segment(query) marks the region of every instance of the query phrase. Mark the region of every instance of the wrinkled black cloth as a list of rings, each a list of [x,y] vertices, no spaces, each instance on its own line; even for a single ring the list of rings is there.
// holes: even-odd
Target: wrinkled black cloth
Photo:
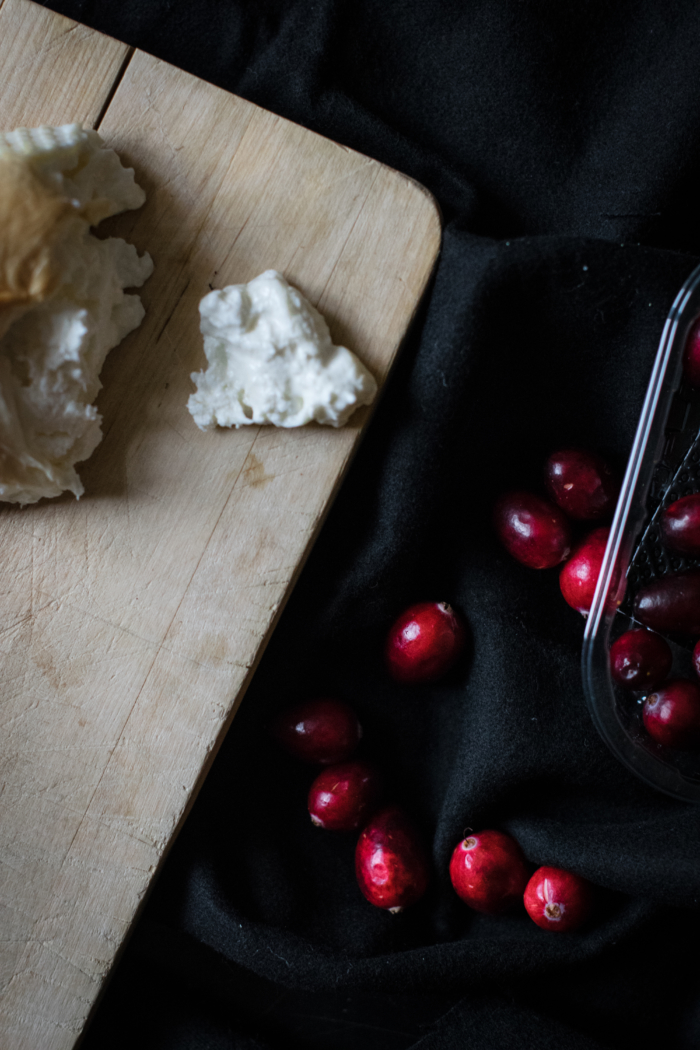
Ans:
[[[542,460],[557,446],[594,448],[624,468],[665,316],[677,290],[700,257],[700,10],[694,0],[556,0],[53,0],[52,7],[418,178],[438,198],[445,222],[438,270],[373,422],[231,729],[94,1018],[84,1049],[219,1050],[258,1048],[421,1050],[627,1050],[690,1050],[699,1046],[700,810],[650,790],[618,764],[597,735],[584,705],[580,668],[583,621],[560,597],[557,571],[534,572],[516,564],[498,545],[489,526],[490,505],[504,487],[540,487]],[[323,833],[310,825],[304,799],[314,772],[279,753],[268,740],[268,721],[283,706],[318,692],[343,695],[355,707],[366,730],[361,753],[384,769],[393,796],[414,814],[431,849],[435,877],[426,899],[397,918],[369,906],[354,884],[352,835]],[[521,908],[494,919],[471,912],[455,897],[446,872],[450,854],[465,828],[497,827],[515,835],[532,863],[570,867],[600,887],[595,920],[581,933],[555,937],[537,929]],[[381,660],[382,636],[402,606],[421,599],[450,600],[464,613],[471,629],[468,656],[442,684],[412,689],[389,681]]]

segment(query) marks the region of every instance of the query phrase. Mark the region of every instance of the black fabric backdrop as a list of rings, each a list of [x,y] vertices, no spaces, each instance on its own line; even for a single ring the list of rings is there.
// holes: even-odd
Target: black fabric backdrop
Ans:
[[[366,439],[223,748],[169,860],[83,1044],[86,1050],[227,1050],[231,1048],[369,1050],[696,1048],[700,1043],[699,968],[700,812],[649,790],[618,765],[597,736],[584,706],[579,665],[583,621],[559,596],[557,572],[532,572],[511,561],[494,540],[487,520],[494,495],[508,485],[538,486],[542,460],[556,446],[575,444],[598,449],[623,468],[667,308],[700,252],[700,10],[695,0],[280,0],[54,0],[48,5],[410,174],[436,194],[444,214],[444,245],[435,279]],[[358,893],[352,869],[354,837],[320,832],[309,823],[304,796],[314,773],[273,750],[265,729],[273,712],[316,691],[337,692],[354,704],[366,729],[363,753],[384,766],[394,795],[414,813],[431,845],[435,875],[427,899],[399,918],[371,908]],[[516,835],[531,862],[569,866],[602,887],[596,921],[583,933],[559,937],[542,933],[520,909],[496,919],[471,914],[452,893],[446,870],[451,851],[466,827],[498,827]],[[406,603],[426,598],[454,602],[470,621],[469,658],[440,686],[411,690],[388,681],[379,653],[386,626]]]

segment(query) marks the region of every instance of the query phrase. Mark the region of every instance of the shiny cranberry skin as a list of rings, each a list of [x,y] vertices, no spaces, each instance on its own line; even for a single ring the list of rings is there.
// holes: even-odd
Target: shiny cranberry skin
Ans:
[[[426,891],[429,881],[429,860],[418,831],[406,813],[396,805],[390,805],[379,811],[361,833],[356,847],[355,860],[356,877],[360,889],[368,901],[375,906],[396,913],[417,902]]]
[[[555,932],[568,932],[579,928],[586,920],[590,914],[593,901],[593,891],[590,883],[581,877],[562,869],[544,866],[539,868],[531,877],[524,892],[524,905],[531,919],[541,928]]]
[[[328,830],[350,831],[357,829],[366,822],[379,803],[382,792],[382,783],[380,775],[374,767],[362,761],[352,761],[331,766],[323,770],[315,779],[308,794],[308,808],[313,824]]]
[[[561,509],[537,495],[524,491],[515,491],[504,494],[494,506],[493,522],[497,535],[509,553],[521,563],[531,568],[542,569],[554,567],[567,557],[571,548],[571,531],[569,522]]]
[[[659,532],[661,541],[665,547],[681,554],[693,557],[700,555],[700,494],[694,494],[682,498],[669,505],[661,514],[659,524]]]
[[[529,877],[528,866],[519,844],[510,836],[495,830],[487,830],[468,836],[459,843],[453,852],[449,868],[451,882],[459,897],[474,910],[490,914],[497,914],[506,910],[521,898]]]
[[[656,742],[664,746],[681,750],[691,750],[700,746],[700,686],[689,680],[678,679],[671,681],[648,696],[643,705],[643,721],[645,729]]]
[[[466,629],[462,617],[446,603],[425,602],[410,606],[396,620],[388,633],[385,645],[385,658],[388,669],[394,679],[404,683],[423,683],[437,680],[453,667],[463,650],[466,638]]]
[[[684,347],[683,368],[685,376],[689,383],[695,387],[700,387],[700,318],[695,322],[691,328]]]
[[[277,741],[289,754],[303,761],[322,764],[333,764],[349,758],[354,752],[362,736],[362,730],[356,715],[350,706],[341,700],[332,698],[317,698],[299,704],[282,712],[273,723],[272,732]]]
[[[700,635],[700,570],[690,570],[660,577],[641,587],[637,594],[634,607],[635,617],[638,621],[652,630],[662,633],[678,633],[696,636]]]
[[[545,483],[551,497],[560,508],[574,520],[596,521],[612,517],[620,488],[619,480],[607,463],[596,454],[578,449],[564,449],[551,454],[545,465]]]
[[[592,531],[574,550],[569,560],[563,567],[560,573],[560,588],[567,603],[586,617],[590,611],[610,531],[606,526]],[[616,591],[619,572],[611,588],[610,602],[615,607],[620,604],[623,596]]]
[[[659,635],[642,628],[634,628],[624,633],[615,640],[610,648],[610,665],[612,678],[625,688],[636,691],[648,691],[654,689],[664,681],[670,672],[672,664],[672,654],[668,643]]]
[[[693,665],[695,671],[698,676],[700,676],[700,641],[698,641],[694,647],[692,655]]]

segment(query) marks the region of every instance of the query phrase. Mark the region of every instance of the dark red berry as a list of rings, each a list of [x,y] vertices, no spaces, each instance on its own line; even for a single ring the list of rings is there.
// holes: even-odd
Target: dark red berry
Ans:
[[[493,514],[493,524],[500,540],[511,555],[529,568],[542,569],[554,567],[567,557],[571,548],[571,532],[569,523],[562,510],[543,498],[525,491],[513,491],[505,494],[496,502]]]
[[[540,867],[530,878],[524,893],[524,904],[529,915],[540,928],[557,932],[569,932],[581,926],[589,916],[593,901],[593,891],[590,883],[581,877],[562,869],[551,867]]]
[[[661,541],[665,547],[681,554],[693,557],[700,555],[700,494],[694,494],[682,498],[669,505],[661,514],[659,525],[659,532]]]
[[[379,803],[382,792],[381,777],[375,768],[362,761],[351,761],[332,766],[322,771],[312,783],[308,796],[308,809],[313,823],[327,830],[351,831],[357,829],[365,823]]]
[[[689,383],[695,387],[700,387],[700,318],[695,322],[691,328],[684,347],[683,368],[685,376]]]
[[[694,669],[697,675],[700,676],[700,641],[698,641],[694,647],[692,657]]]
[[[385,645],[385,658],[389,671],[395,680],[406,683],[421,683],[435,681],[444,675],[456,662],[463,650],[466,638],[466,629],[462,617],[446,603],[425,602],[413,605],[404,611],[393,624],[388,634]]]
[[[672,655],[670,647],[664,638],[643,628],[634,628],[619,636],[610,647],[610,665],[612,678],[625,688],[636,691],[649,691],[662,683],[670,672],[672,664]]]
[[[404,811],[392,804],[379,811],[361,833],[357,844],[355,856],[356,876],[360,889],[368,901],[377,907],[396,913],[417,902],[426,891],[429,880],[429,866],[428,857],[418,832],[413,823]]]
[[[664,746],[681,750],[690,750],[700,746],[700,686],[693,681],[679,679],[671,681],[646,697],[643,707],[643,721],[645,729],[656,742]]]
[[[521,898],[529,876],[529,870],[520,846],[512,837],[496,830],[486,830],[476,834],[471,834],[460,842],[453,852],[449,867],[450,879],[455,890],[462,900],[476,911],[492,914],[503,912]]]
[[[324,764],[331,764],[345,760],[353,754],[362,736],[362,730],[356,715],[349,705],[340,700],[332,698],[319,698],[303,702],[281,713],[273,724],[272,731],[276,740],[288,753],[303,761]]]
[[[560,585],[563,596],[568,604],[586,617],[590,611],[610,531],[606,526],[592,531],[574,550],[569,560],[563,567],[560,573]],[[615,608],[622,600],[622,594],[617,591],[619,572],[614,577],[610,598],[611,603]]]
[[[700,635],[700,570],[691,570],[665,576],[654,580],[640,588],[634,603],[635,618],[650,629],[662,633],[678,633],[696,636]]]
[[[557,505],[571,517],[577,520],[596,521],[612,517],[620,488],[619,480],[607,463],[596,454],[578,449],[564,449],[551,454],[545,465],[545,483],[550,495]]]

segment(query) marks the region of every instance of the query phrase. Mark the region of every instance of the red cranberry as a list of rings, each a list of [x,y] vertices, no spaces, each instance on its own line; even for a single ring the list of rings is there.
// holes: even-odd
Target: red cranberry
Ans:
[[[450,879],[455,890],[462,900],[476,911],[492,914],[503,912],[521,898],[529,876],[528,867],[521,849],[514,839],[499,831],[488,830],[470,835],[460,842],[453,852],[449,867]]]
[[[563,567],[560,573],[560,587],[564,598],[569,605],[586,617],[590,611],[610,530],[605,526],[592,531],[574,550],[569,560]],[[618,573],[613,582],[611,599],[615,607],[621,603],[622,595],[617,593]]]
[[[642,628],[634,628],[624,633],[614,641],[610,648],[610,660],[611,674],[614,680],[627,689],[638,691],[648,691],[661,684],[670,672],[672,664],[672,654],[668,643],[659,635]]]
[[[694,494],[682,498],[669,505],[662,513],[660,519],[660,537],[664,546],[681,554],[693,557],[700,555],[700,494]]]
[[[694,647],[692,657],[694,669],[697,675],[700,676],[700,641],[698,641]]]
[[[590,452],[577,449],[565,449],[552,453],[545,465],[545,482],[550,495],[557,505],[571,517],[577,520],[594,521],[612,516],[619,493],[620,483],[610,467],[602,458]]]
[[[700,387],[700,318],[695,322],[691,328],[684,347],[683,368],[685,376],[689,383],[695,387]]]
[[[362,729],[352,708],[341,700],[330,698],[319,698],[301,703],[281,713],[273,724],[272,731],[279,744],[291,755],[304,761],[323,764],[337,763],[350,757],[354,752],[362,735]]]
[[[357,844],[355,856],[356,876],[360,889],[369,902],[375,906],[396,913],[417,902],[426,891],[429,880],[429,864],[427,855],[417,830],[408,816],[398,806],[390,805],[378,812],[362,832]]]
[[[499,538],[510,554],[524,565],[537,569],[553,568],[568,556],[571,546],[571,533],[569,523],[562,511],[545,499],[525,491],[515,491],[504,494],[496,503],[493,514],[493,523]]]
[[[435,681],[441,677],[455,664],[463,649],[467,637],[463,618],[445,603],[425,602],[412,605],[401,614],[391,627],[385,643],[385,659],[391,675],[398,681],[408,683],[419,683]]]
[[[663,633],[677,633],[700,636],[700,570],[691,570],[665,576],[651,581],[640,589],[635,600],[635,617],[643,624],[653,630]]]
[[[657,743],[680,750],[690,750],[700,746],[700,688],[695,682],[680,679],[670,681],[664,686],[647,696],[643,706],[643,722],[646,730]]]
[[[308,807],[312,822],[316,825],[328,830],[352,831],[358,828],[369,818],[379,802],[382,791],[381,777],[375,768],[362,761],[351,761],[326,768],[315,778],[308,795]]]
[[[593,894],[591,884],[581,877],[562,869],[551,867],[540,867],[530,878],[524,893],[524,903],[529,916],[540,928],[557,932],[566,932],[576,929],[584,923],[589,915],[593,901]]]

